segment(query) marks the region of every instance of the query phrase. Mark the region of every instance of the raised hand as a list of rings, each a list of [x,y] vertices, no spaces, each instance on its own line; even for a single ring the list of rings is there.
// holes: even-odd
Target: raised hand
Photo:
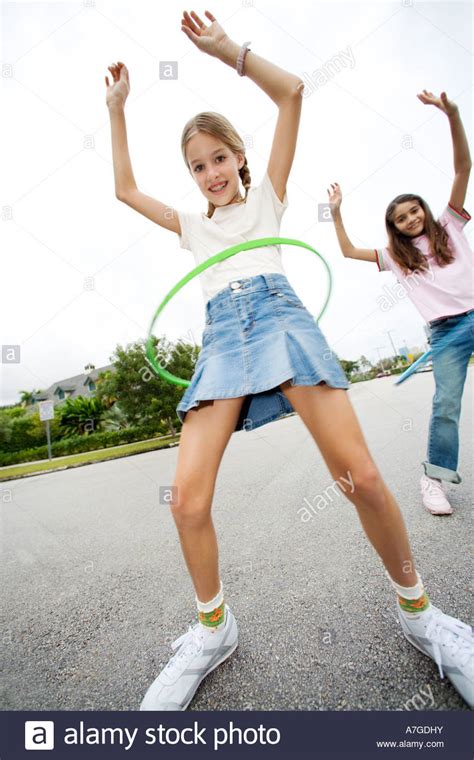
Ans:
[[[417,95],[418,98],[422,103],[435,106],[441,110],[449,116],[456,113],[458,109],[457,105],[448,99],[446,92],[441,92],[440,97],[435,96],[434,94],[424,89],[423,92]]]
[[[117,104],[123,107],[130,90],[129,74],[127,68],[123,62],[117,62],[117,64],[113,64],[107,68],[111,73],[113,80],[112,86],[109,84],[109,80],[107,76],[105,78],[107,88],[106,95],[106,102],[107,106]]]
[[[330,188],[327,189],[328,194],[331,213],[336,210],[340,208],[342,201],[342,193],[340,187],[338,183],[331,183]]]
[[[196,46],[202,51],[217,58],[220,51],[228,39],[227,35],[224,30],[218,23],[215,18],[209,11],[205,11],[205,14],[212,23],[207,27],[195,12],[191,10],[191,16],[184,10],[181,29]]]

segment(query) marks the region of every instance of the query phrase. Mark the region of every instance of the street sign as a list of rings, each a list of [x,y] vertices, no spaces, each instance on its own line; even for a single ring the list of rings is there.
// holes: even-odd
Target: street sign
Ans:
[[[46,401],[43,401],[38,403],[39,409],[40,420],[46,422],[46,431],[48,451],[48,459],[51,460],[52,458],[51,440],[50,427],[50,420],[54,419],[54,403],[51,399]]]
[[[39,408],[40,420],[43,421],[54,419],[54,403],[51,399],[46,401],[43,401],[38,404]]]

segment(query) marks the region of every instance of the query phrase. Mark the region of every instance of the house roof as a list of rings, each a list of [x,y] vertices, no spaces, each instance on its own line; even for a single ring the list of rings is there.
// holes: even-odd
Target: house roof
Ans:
[[[111,364],[88,371],[62,380],[56,381],[47,388],[34,393],[34,402],[48,400],[61,401],[60,395],[61,391],[68,394],[67,398],[88,397],[94,396],[94,389],[89,389],[89,381],[91,380],[95,383],[99,374],[108,370],[115,371],[115,365]]]

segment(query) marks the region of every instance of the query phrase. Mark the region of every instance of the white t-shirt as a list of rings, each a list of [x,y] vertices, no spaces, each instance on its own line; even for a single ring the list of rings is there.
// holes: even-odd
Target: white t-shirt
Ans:
[[[192,251],[197,265],[225,249],[242,242],[265,237],[276,237],[280,235],[280,222],[288,203],[287,192],[282,203],[276,194],[267,172],[259,185],[249,189],[246,202],[227,205],[215,208],[212,218],[208,218],[204,213],[193,213],[177,210],[182,233],[179,237],[180,247]],[[240,252],[210,267],[199,275],[205,301],[206,302],[233,280],[265,273],[277,272],[286,276],[281,259],[281,250],[279,244]]]

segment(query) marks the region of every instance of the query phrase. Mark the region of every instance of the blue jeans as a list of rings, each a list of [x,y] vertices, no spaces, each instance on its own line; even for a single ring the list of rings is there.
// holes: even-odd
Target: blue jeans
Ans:
[[[459,424],[462,397],[469,361],[474,349],[474,311],[430,322],[430,342],[432,353],[435,390],[429,429],[427,460],[423,465],[427,476],[460,484],[461,478],[457,471],[459,448]]]

